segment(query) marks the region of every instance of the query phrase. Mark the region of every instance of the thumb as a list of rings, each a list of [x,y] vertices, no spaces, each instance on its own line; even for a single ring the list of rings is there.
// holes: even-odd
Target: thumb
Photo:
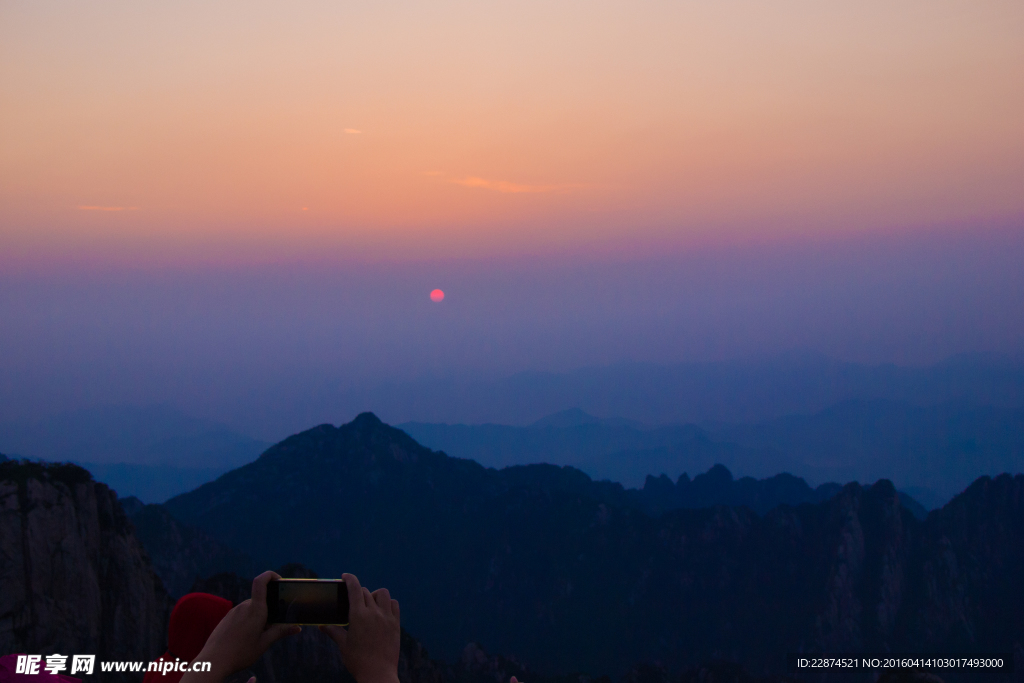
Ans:
[[[336,642],[340,649],[344,652],[347,644],[347,632],[345,628],[335,625],[320,625],[320,630],[326,633]]]
[[[268,627],[261,635],[259,641],[259,646],[261,651],[265,651],[272,644],[276,641],[286,636],[297,634],[301,632],[301,626],[292,624],[275,624]]]

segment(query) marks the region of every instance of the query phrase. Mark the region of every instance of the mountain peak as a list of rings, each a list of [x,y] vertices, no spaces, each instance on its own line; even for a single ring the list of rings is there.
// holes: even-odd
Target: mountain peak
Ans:
[[[731,483],[734,479],[730,470],[723,464],[717,463],[710,468],[706,473],[698,475],[695,478],[705,477],[708,483],[721,484],[726,484]]]
[[[578,407],[573,407],[547,416],[538,420],[529,426],[537,428],[551,427],[558,428],[576,427],[583,425],[601,423],[601,419],[587,413]]]
[[[359,414],[349,424],[358,428],[366,428],[377,427],[383,425],[383,422],[372,412],[367,411]]]

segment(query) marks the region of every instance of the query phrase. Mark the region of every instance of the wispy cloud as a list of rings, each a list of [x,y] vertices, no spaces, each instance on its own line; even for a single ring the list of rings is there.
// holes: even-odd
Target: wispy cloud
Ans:
[[[361,134],[364,132],[362,131],[357,129],[351,128],[345,128],[344,131],[347,134]]]
[[[503,193],[533,193],[564,192],[579,186],[569,184],[557,185],[528,185],[496,180],[489,180],[477,177],[467,177],[462,179],[452,180],[451,182],[467,187],[488,189]]]
[[[117,212],[124,211],[131,211],[138,210],[139,207],[131,206],[110,206],[88,205],[78,205],[77,210],[88,211]]]

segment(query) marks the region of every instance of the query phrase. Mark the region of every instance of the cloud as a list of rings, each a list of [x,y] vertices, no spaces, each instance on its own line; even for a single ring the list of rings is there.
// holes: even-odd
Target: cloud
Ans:
[[[362,131],[357,129],[351,128],[345,128],[344,131],[347,134],[361,134],[364,132]]]
[[[131,211],[138,210],[138,207],[132,206],[110,206],[88,205],[79,205],[76,209],[84,211],[99,211],[108,212]]]
[[[578,186],[570,184],[556,185],[526,185],[503,181],[489,180],[477,177],[468,177],[451,181],[451,182],[467,187],[488,189],[503,193],[534,193],[563,192]]]

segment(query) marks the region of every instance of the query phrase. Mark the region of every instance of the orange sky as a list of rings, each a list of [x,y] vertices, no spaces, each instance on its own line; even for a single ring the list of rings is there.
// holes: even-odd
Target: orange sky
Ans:
[[[362,8],[339,2],[148,2],[0,2],[0,256],[38,264],[57,257],[138,261],[292,257],[324,250],[378,259],[539,252],[598,244],[706,241],[998,220],[1024,214],[1024,5],[1015,0],[623,2],[378,2]]]

